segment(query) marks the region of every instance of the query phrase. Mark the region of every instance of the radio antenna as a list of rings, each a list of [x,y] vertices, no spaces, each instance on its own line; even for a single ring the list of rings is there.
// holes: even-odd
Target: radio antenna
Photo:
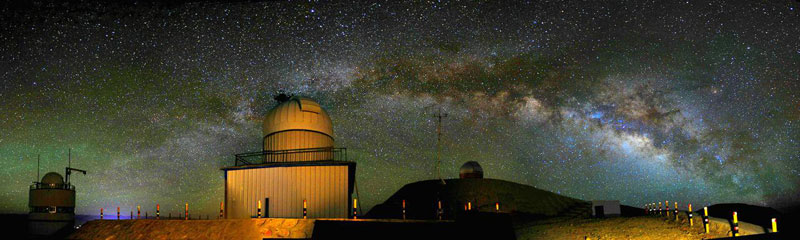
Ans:
[[[71,147],[69,150],[69,158],[68,156],[69,161],[68,166],[65,171],[66,171],[66,182],[68,186],[70,182],[70,176],[73,170],[84,174],[85,176],[87,172],[84,170],[73,168],[71,168]]]
[[[442,183],[443,184],[445,184],[445,182],[442,178],[441,173],[441,140],[442,130],[441,132],[442,126],[442,118],[446,117],[449,115],[446,113],[442,114],[441,108],[440,108],[438,113],[433,116],[437,118],[437,155],[436,172],[437,176]]]

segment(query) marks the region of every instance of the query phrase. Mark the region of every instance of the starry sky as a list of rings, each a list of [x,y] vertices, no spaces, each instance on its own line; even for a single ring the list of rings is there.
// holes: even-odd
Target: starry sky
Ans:
[[[121,206],[123,213],[141,204],[145,210],[160,204],[163,212],[179,213],[186,201],[197,213],[214,215],[224,192],[222,167],[232,165],[236,153],[261,150],[261,118],[276,102],[271,98],[281,92],[317,99],[333,119],[337,147],[348,147],[348,157],[358,163],[357,182],[364,210],[385,200],[406,183],[435,178],[436,134],[435,112],[444,111],[442,148],[443,176],[456,178],[461,163],[478,160],[489,177],[518,182],[584,200],[615,199],[632,206],[665,200],[703,204],[737,202],[780,207],[800,200],[800,4],[796,1],[545,1],[508,2],[474,1],[278,2],[267,1],[147,3],[125,1],[113,4],[86,1],[2,4],[0,20],[0,190],[0,213],[26,213],[28,184],[36,180],[36,157],[41,154],[42,173],[65,170],[68,148],[73,150],[73,167],[88,170],[88,175],[72,175],[78,190],[78,214],[91,214]]]

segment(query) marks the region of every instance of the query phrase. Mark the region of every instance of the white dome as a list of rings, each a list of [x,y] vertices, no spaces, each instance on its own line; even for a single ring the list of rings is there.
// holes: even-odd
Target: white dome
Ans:
[[[292,97],[288,100],[281,103],[272,109],[266,114],[263,124],[263,135],[268,136],[275,133],[289,130],[310,131],[321,133],[333,138],[333,131],[332,122],[326,111],[316,102],[312,99],[301,97]]]

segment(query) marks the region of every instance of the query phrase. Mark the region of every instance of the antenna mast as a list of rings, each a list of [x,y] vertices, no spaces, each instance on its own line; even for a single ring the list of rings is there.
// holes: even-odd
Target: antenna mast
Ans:
[[[436,172],[437,176],[442,183],[443,184],[445,184],[445,182],[442,178],[441,173],[441,132],[442,118],[446,117],[449,115],[446,113],[442,114],[441,108],[440,108],[438,113],[433,116],[437,118],[437,155]]]
[[[40,179],[40,154],[38,154],[37,157],[37,177],[36,181],[40,181],[41,177]]]
[[[71,147],[69,150],[68,160],[69,158],[68,166],[65,171],[66,171],[66,184],[69,185],[70,181],[70,176],[73,170],[74,171],[75,171],[83,173],[85,176],[87,171],[79,169],[71,168]]]

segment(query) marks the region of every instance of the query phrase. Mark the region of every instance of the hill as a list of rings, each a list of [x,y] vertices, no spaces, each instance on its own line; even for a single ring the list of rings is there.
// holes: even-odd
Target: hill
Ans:
[[[473,211],[488,212],[495,212],[496,203],[500,204],[498,212],[512,214],[515,218],[538,219],[557,217],[588,217],[591,213],[591,203],[577,199],[564,196],[527,185],[496,179],[483,179],[470,178],[466,179],[447,179],[445,185],[438,180],[427,180],[407,184],[381,204],[375,206],[367,213],[366,218],[402,218],[402,201],[406,200],[406,219],[437,219],[437,201],[441,200],[444,213],[443,219],[454,219],[465,213],[465,206],[471,203]]]

